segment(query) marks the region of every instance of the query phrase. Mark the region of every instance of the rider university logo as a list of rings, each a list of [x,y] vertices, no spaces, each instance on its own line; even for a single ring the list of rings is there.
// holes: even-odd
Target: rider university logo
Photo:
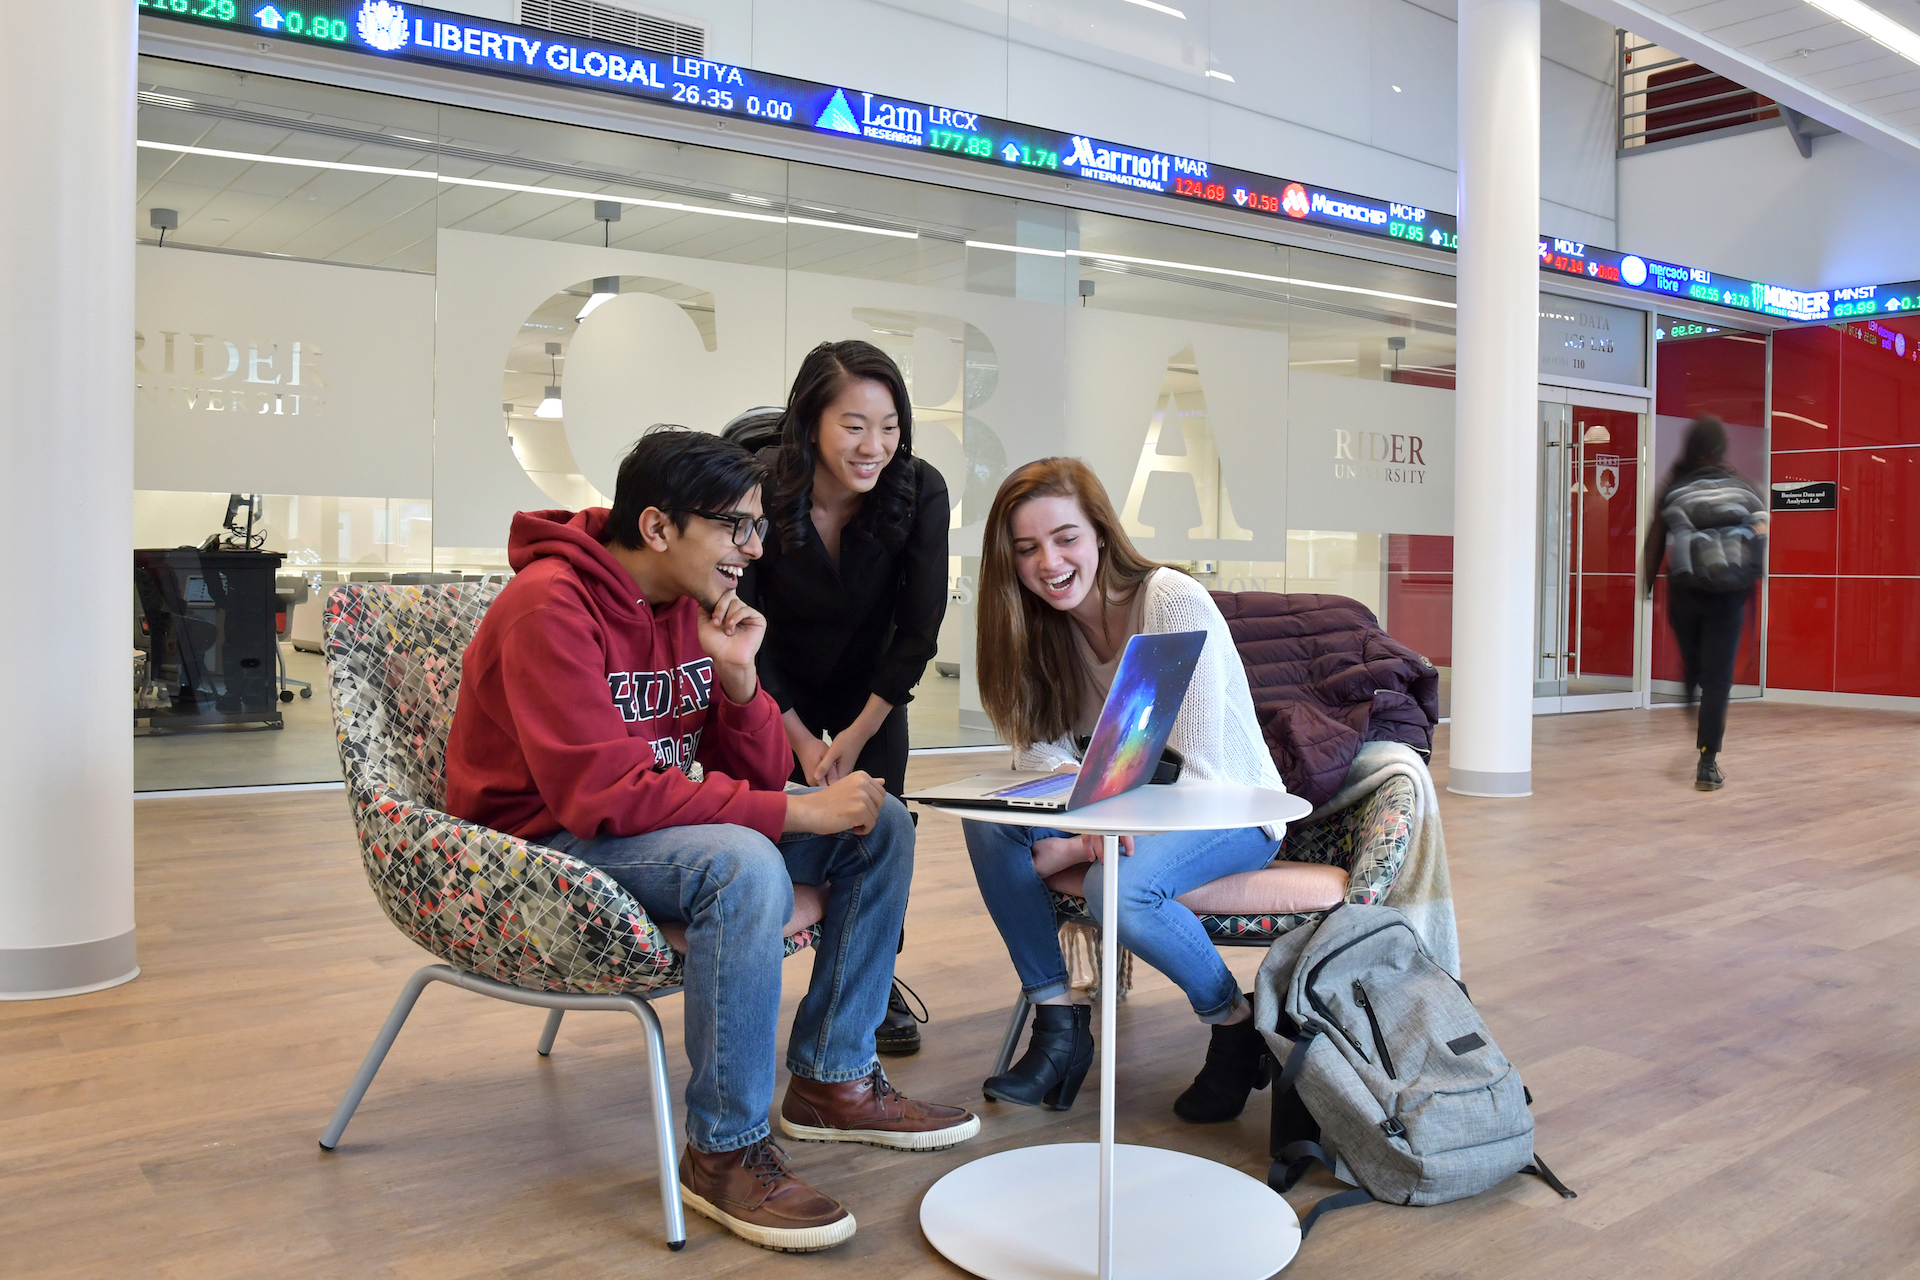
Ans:
[[[402,6],[389,0],[363,0],[357,19],[357,30],[360,37],[366,44],[379,51],[392,52],[409,43],[406,15]]]

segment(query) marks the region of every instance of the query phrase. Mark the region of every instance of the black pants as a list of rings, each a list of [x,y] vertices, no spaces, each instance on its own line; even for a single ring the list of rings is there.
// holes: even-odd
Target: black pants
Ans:
[[[903,794],[909,747],[907,704],[895,706],[863,748],[854,767],[884,781],[885,789],[897,798]],[[810,731],[837,734],[855,720],[866,704],[868,694],[863,688],[856,697],[795,698],[793,707]],[[803,773],[797,762],[791,780],[805,784]]]
[[[897,798],[902,797],[909,750],[907,705],[903,703],[895,706],[863,748],[854,767],[882,780],[887,791]],[[855,720],[866,705],[868,694],[862,689],[855,698],[850,691],[841,691],[838,697],[795,698],[793,708],[807,728],[816,733],[823,731],[836,735]],[[790,780],[804,785],[807,781],[797,760]],[[896,949],[897,953],[904,949],[904,927]]]
[[[1750,591],[1715,593],[1702,592],[1669,583],[1669,617],[1683,660],[1688,703],[1692,702],[1696,688],[1701,692],[1697,747],[1717,754],[1722,745],[1735,663],[1741,641]]]

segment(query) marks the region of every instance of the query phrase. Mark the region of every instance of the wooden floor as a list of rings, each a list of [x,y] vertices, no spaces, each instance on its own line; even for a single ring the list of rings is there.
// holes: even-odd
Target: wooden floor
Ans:
[[[915,1214],[924,1189],[958,1163],[1009,1145],[1096,1137],[1098,1097],[1092,1082],[1066,1116],[978,1102],[1015,984],[948,819],[925,820],[902,973],[933,1006],[923,1053],[888,1067],[908,1092],[980,1107],[985,1132],[967,1148],[931,1155],[801,1145],[796,1165],[855,1209],[860,1234],[831,1254],[795,1258],[752,1249],[692,1215],[684,1253],[664,1250],[639,1029],[617,1015],[570,1015],[551,1060],[532,1050],[543,1015],[435,986],[426,995],[336,1154],[314,1141],[402,981],[425,958],[385,923],[364,883],[340,795],[141,802],[138,806],[141,978],[107,993],[0,1007],[0,1272],[10,1276],[305,1277],[958,1277],[921,1239]],[[1529,1277],[1920,1278],[1920,783],[1915,774],[1920,717],[1758,704],[1734,708],[1723,793],[1692,791],[1688,726],[1679,710],[1567,716],[1536,721],[1536,795],[1520,802],[1442,797],[1468,982],[1501,1045],[1521,1067],[1537,1101],[1540,1149],[1581,1196],[1565,1202],[1523,1177],[1471,1201],[1430,1209],[1363,1207],[1328,1217],[1286,1274],[1301,1277]],[[1143,967],[1120,1027],[1120,1135],[1265,1172],[1266,1094],[1236,1124],[1194,1129],[1173,1119],[1167,1105],[1200,1063],[1206,1037],[1173,989]],[[920,776],[977,770],[990,756],[919,758]],[[661,1001],[679,1083],[679,999]],[[812,960],[788,962],[789,1012]],[[1300,1207],[1332,1187],[1310,1180],[1290,1197]],[[1259,952],[1228,952],[1237,973],[1251,977]]]

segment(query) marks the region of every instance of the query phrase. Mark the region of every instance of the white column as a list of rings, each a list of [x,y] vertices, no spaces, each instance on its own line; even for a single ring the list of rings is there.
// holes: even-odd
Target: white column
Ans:
[[[1530,795],[1536,529],[1540,42],[1540,0],[1458,0],[1459,223],[1453,638],[1449,791],[1501,797]]]
[[[132,824],[132,496],[135,6],[126,0],[63,0],[7,7],[8,32],[0,53],[0,249],[0,530],[0,909],[0,998],[35,998],[107,987],[135,977]]]

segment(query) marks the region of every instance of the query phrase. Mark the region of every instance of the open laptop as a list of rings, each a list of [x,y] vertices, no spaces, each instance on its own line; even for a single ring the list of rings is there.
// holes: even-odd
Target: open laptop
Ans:
[[[1077,775],[1005,770],[995,771],[905,795],[905,799],[955,807],[1064,811],[1077,809],[1135,788],[1154,775],[1206,640],[1205,631],[1134,635],[1127,645]]]

